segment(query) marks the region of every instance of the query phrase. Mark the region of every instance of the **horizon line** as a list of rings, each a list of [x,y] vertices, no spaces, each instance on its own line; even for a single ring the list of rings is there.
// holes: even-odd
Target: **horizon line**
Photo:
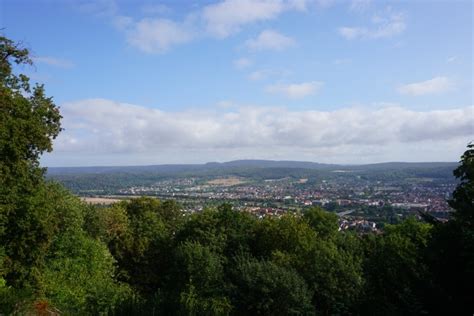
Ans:
[[[237,162],[277,162],[300,163],[307,163],[331,166],[341,166],[345,167],[356,166],[379,165],[384,164],[415,164],[419,163],[426,164],[456,164],[460,162],[456,161],[388,161],[365,163],[324,163],[312,161],[298,160],[282,160],[260,159],[235,159],[237,160],[219,161],[211,161],[200,163],[168,163],[146,164],[114,165],[85,165],[63,166],[42,166],[42,168],[50,169],[51,168],[101,168],[134,167],[143,167],[166,166],[203,166],[211,164],[223,164]]]

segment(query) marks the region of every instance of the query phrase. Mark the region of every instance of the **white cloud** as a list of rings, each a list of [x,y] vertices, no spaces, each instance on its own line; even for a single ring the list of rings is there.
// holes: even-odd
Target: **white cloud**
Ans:
[[[223,38],[228,36],[241,30],[242,26],[260,21],[270,20],[275,18],[286,9],[284,1],[278,0],[226,0],[215,4],[209,5],[203,9],[202,15],[207,27],[208,32],[218,37]]]
[[[141,7],[141,12],[147,15],[158,15],[168,13],[171,11],[171,8],[163,4],[146,4]]]
[[[188,42],[192,39],[192,33],[184,24],[180,24],[168,19],[163,19],[159,18],[155,19],[146,18],[134,24],[126,31],[128,43],[133,46],[147,53],[162,53],[168,50],[171,46]]]
[[[254,81],[262,80],[266,79],[270,77],[278,77],[280,78],[288,76],[291,72],[287,70],[283,69],[259,69],[252,72],[248,74],[248,79]]]
[[[399,93],[417,96],[422,95],[443,93],[451,90],[454,88],[454,84],[449,78],[445,77],[438,76],[431,79],[424,81],[412,83],[401,85],[398,88]]]
[[[287,0],[287,5],[288,9],[294,9],[300,11],[306,11],[308,8],[309,3],[310,5],[311,0],[289,0],[288,2]]]
[[[265,107],[240,107],[215,111],[192,111],[170,112],[101,99],[91,99],[63,104],[61,108],[65,130],[55,142],[55,152],[51,158],[56,157],[58,164],[96,164],[103,160],[107,164],[168,163],[226,160],[249,158],[312,160],[322,162],[341,162],[346,163],[397,160],[456,160],[474,133],[472,118],[474,114],[474,106],[456,109],[419,112],[396,106],[375,109],[365,108],[344,108],[333,111],[296,111],[283,108]]]
[[[295,45],[295,41],[291,38],[273,30],[264,30],[254,39],[247,40],[245,45],[248,49],[257,51],[260,50],[274,50],[278,51]]]
[[[153,53],[162,53],[174,45],[188,42],[199,37],[211,36],[222,39],[239,32],[245,26],[256,23],[275,19],[283,13],[291,11],[307,11],[309,5],[316,2],[320,6],[328,6],[333,0],[225,0],[212,4],[207,5],[185,15],[182,21],[155,17],[170,11],[169,7],[161,5],[152,5],[142,6],[141,10],[147,17],[136,22],[131,17],[118,15],[116,7],[107,14],[111,19],[112,24],[126,35],[128,43],[146,52]],[[273,31],[265,31],[259,38],[249,41],[248,45],[254,49],[274,49],[279,50],[291,45],[295,42],[290,38]],[[93,8],[97,7],[87,0]],[[106,2],[113,0],[100,0]]]
[[[40,57],[34,57],[32,58],[34,63],[40,63],[45,64],[56,67],[63,68],[72,68],[75,66],[74,63],[68,60],[54,57],[42,56],[38,56]]]
[[[457,60],[457,56],[451,56],[449,57],[448,57],[446,61],[448,62],[446,63],[452,63],[456,61]]]
[[[317,93],[322,87],[324,83],[317,81],[310,81],[312,82],[307,82],[287,84],[278,84],[270,85],[266,87],[266,91],[270,93],[279,93],[291,98],[301,98]]]
[[[372,0],[352,0],[350,4],[350,10],[352,11],[361,12],[367,10],[367,9],[371,4]]]
[[[217,101],[216,106],[219,108],[228,109],[235,106],[235,103],[233,101],[229,100],[222,100],[218,102]]]
[[[66,0],[71,6],[85,13],[100,16],[112,16],[116,14],[118,10],[117,3],[113,0]]]
[[[353,61],[349,58],[339,58],[341,59],[337,59],[333,60],[333,64],[336,65],[340,65],[349,64]]]
[[[336,0],[316,0],[316,3],[319,7],[324,8],[328,8],[335,4],[336,2]]]
[[[253,61],[247,58],[240,58],[235,60],[234,59],[233,63],[236,68],[240,70],[240,69],[244,69],[250,67],[253,63]]]
[[[201,16],[206,26],[207,32],[219,38],[224,38],[240,31],[246,25],[259,22],[271,20],[275,19],[281,14],[288,11],[306,11],[309,5],[314,1],[310,0],[225,0],[214,4],[208,5],[202,9]],[[333,2],[333,0],[317,0],[315,2],[322,6],[327,6]]]
[[[363,32],[366,32],[366,28],[364,31],[360,28],[352,27],[342,27],[340,28],[339,29],[339,34],[347,39],[354,39],[358,37]]]
[[[399,13],[394,13],[389,11],[388,16],[389,17],[385,17],[377,15],[372,18],[372,27],[340,27],[338,31],[340,35],[349,40],[360,39],[372,39],[389,38],[400,34],[404,32],[406,28],[406,25],[404,15]]]
[[[257,70],[252,72],[248,75],[248,79],[253,80],[251,81],[256,81],[265,79],[270,73],[268,70]]]
[[[133,26],[133,22],[134,22],[132,18],[127,16],[123,16],[117,15],[112,18],[112,22],[113,26],[119,30],[125,30],[130,27]]]

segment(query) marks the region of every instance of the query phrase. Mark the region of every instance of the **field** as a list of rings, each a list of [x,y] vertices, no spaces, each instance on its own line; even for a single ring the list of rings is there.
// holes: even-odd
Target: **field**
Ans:
[[[242,184],[246,182],[241,179],[236,177],[229,177],[227,178],[221,178],[208,181],[207,184],[211,185],[226,186],[232,186]]]
[[[96,197],[85,197],[81,198],[81,200],[89,204],[98,204],[109,205],[120,201],[122,200],[114,198]]]

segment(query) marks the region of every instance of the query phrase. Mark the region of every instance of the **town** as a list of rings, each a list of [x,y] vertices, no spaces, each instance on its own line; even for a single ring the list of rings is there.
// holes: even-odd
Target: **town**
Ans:
[[[362,231],[376,231],[387,223],[395,223],[409,216],[419,216],[419,212],[426,212],[442,220],[447,219],[450,209],[447,202],[457,183],[450,177],[433,178],[423,177],[369,177],[336,169],[324,177],[297,178],[290,176],[280,178],[258,179],[251,177],[241,177],[225,175],[211,177],[207,176],[171,177],[142,185],[130,185],[114,189],[103,190],[96,188],[76,192],[90,203],[108,203],[140,196],[150,196],[165,200],[176,200],[186,213],[200,212],[205,208],[227,203],[231,204],[238,211],[249,212],[260,218],[271,216],[280,216],[287,212],[299,213],[310,207],[319,206],[340,216],[340,230],[351,229]]]

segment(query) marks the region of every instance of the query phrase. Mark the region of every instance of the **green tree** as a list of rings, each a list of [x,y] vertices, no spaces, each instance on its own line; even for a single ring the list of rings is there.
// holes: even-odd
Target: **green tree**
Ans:
[[[50,97],[46,97],[43,86],[37,85],[31,89],[28,78],[22,74],[17,75],[13,72],[13,68],[31,64],[28,50],[0,35],[0,308],[0,313],[25,314],[42,314],[55,311],[58,306],[65,313],[83,313],[88,312],[94,314],[105,312],[111,308],[129,292],[127,287],[115,281],[114,260],[104,245],[99,241],[88,236],[83,228],[85,209],[84,204],[60,186],[44,180],[44,169],[40,167],[39,159],[42,153],[52,151],[52,142],[61,130],[59,110]]]
[[[43,152],[52,150],[52,140],[56,138],[61,129],[60,124],[61,117],[57,106],[53,103],[52,99],[45,96],[44,87],[38,84],[31,90],[29,80],[25,75],[15,75],[12,70],[12,64],[23,65],[32,65],[28,50],[21,47],[5,37],[0,36],[0,165],[0,201],[2,208],[2,217],[7,217],[16,199],[21,198],[33,190],[39,184],[43,182],[43,169],[39,168],[39,157]]]
[[[468,147],[461,158],[460,165],[454,170],[453,174],[460,181],[453,194],[452,198],[448,201],[450,206],[455,210],[452,215],[453,219],[461,223],[470,229],[474,229],[474,143],[472,143],[467,146]]]
[[[232,307],[230,301],[226,296],[226,285],[224,281],[224,268],[225,258],[212,250],[212,249],[197,242],[188,241],[179,245],[176,251],[176,258],[173,284],[179,294],[175,295],[179,300],[180,308],[185,315],[226,315],[230,313]]]
[[[129,232],[130,226],[130,222],[125,208],[120,202],[107,207],[94,205],[88,205],[86,209],[84,228],[88,233],[92,237],[103,242],[110,247],[112,244],[124,239]]]
[[[309,209],[304,213],[304,218],[308,221],[309,225],[316,231],[319,236],[326,239],[331,237],[338,233],[338,217],[335,213],[330,213],[318,207],[313,207]]]
[[[45,186],[43,178],[44,170],[39,167],[39,157],[43,152],[52,150],[52,141],[60,131],[60,115],[58,109],[51,98],[46,97],[43,86],[37,85],[31,90],[27,76],[14,74],[12,64],[23,65],[28,65],[32,63],[27,49],[22,48],[7,38],[0,36],[0,244],[5,255],[2,270],[8,284],[32,284],[37,282],[38,275],[37,271],[44,262],[44,254],[51,243],[51,239],[55,232],[55,224],[56,220],[51,217],[47,200],[48,190]]]
[[[245,256],[236,257],[236,266],[234,271],[233,282],[234,288],[233,292],[236,310],[235,315],[314,315],[314,308],[311,302],[312,294],[304,280],[294,269],[280,266],[271,261],[259,260]]]
[[[182,227],[176,237],[177,242],[192,241],[196,241],[211,248],[219,253],[223,254],[228,257],[232,257],[233,255],[242,251],[249,251],[251,245],[256,219],[247,213],[235,211],[229,204],[223,204],[216,209],[212,208],[206,209],[203,212],[191,215]]]
[[[474,293],[474,144],[470,143],[463,155],[459,165],[454,171],[454,176],[458,178],[459,182],[448,204],[455,210],[451,214],[451,218],[447,223],[435,222],[432,239],[428,249],[428,260],[432,273],[434,286],[429,304],[431,312],[438,313],[465,315],[471,315],[474,311],[472,300]]]
[[[425,297],[430,290],[430,271],[425,259],[426,250],[431,234],[431,225],[411,218],[397,225],[386,225],[384,235],[366,235],[364,241],[365,252],[364,273],[366,283],[361,308],[361,313],[371,315],[418,315],[427,313]]]
[[[128,201],[124,201],[114,206],[105,213],[97,217],[104,217],[102,227],[98,229],[106,240],[112,253],[118,262],[122,279],[130,284],[141,293],[146,296],[153,295],[162,285],[166,274],[170,266],[170,256],[174,243],[174,236],[181,220],[181,213],[174,203],[161,202],[157,199],[143,197]]]
[[[48,301],[64,314],[76,315],[80,314],[97,315],[108,315],[121,302],[125,300],[132,294],[128,285],[116,282],[114,278],[115,266],[115,260],[103,243],[89,237],[82,231],[73,232],[63,232],[57,239],[51,250],[51,254],[47,261],[45,270],[43,274],[44,294]]]
[[[254,254],[258,257],[266,258],[288,269],[294,269],[304,279],[313,295],[312,303],[318,313],[323,315],[330,314],[341,314],[348,313],[355,303],[362,288],[362,271],[361,258],[358,252],[358,248],[347,247],[343,242],[348,241],[350,245],[356,246],[357,242],[352,238],[344,236],[337,237],[337,225],[334,225],[334,218],[330,215],[321,214],[322,210],[315,209],[310,219],[288,214],[278,218],[265,219],[258,223],[255,235],[255,241]],[[322,223],[328,223],[327,227]]]

